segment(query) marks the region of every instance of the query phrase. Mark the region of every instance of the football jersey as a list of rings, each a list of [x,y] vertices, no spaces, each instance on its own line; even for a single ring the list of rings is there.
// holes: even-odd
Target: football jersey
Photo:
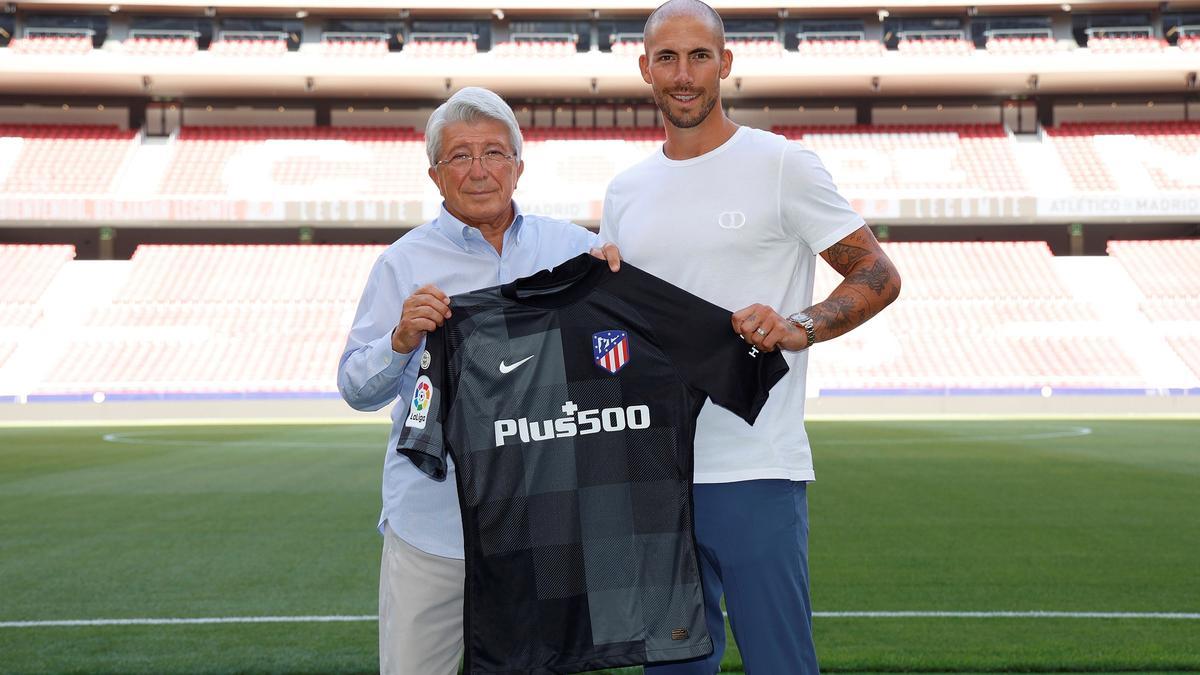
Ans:
[[[428,475],[444,480],[448,455],[456,467],[466,560],[464,631],[466,673],[563,673],[694,658],[711,654],[692,528],[692,451],[697,414],[708,398],[752,423],[787,366],[779,352],[759,353],[732,331],[730,313],[625,263],[613,274],[605,262],[583,254],[556,267],[512,283],[451,297],[452,317],[431,334],[397,449]]]

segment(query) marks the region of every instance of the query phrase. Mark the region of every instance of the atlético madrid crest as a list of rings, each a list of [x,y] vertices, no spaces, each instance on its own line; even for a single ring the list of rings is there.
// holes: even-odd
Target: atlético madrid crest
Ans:
[[[611,373],[615,373],[628,363],[631,357],[628,335],[626,331],[614,330],[609,330],[592,334],[594,363]]]

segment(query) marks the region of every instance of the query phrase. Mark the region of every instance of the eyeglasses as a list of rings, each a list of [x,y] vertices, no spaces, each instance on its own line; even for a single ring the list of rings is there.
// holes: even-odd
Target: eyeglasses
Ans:
[[[503,152],[494,150],[485,152],[478,157],[463,153],[457,154],[448,159],[436,161],[434,166],[446,166],[457,172],[466,172],[477,158],[480,162],[483,168],[487,170],[496,170],[508,167],[515,158],[516,154],[507,154]]]

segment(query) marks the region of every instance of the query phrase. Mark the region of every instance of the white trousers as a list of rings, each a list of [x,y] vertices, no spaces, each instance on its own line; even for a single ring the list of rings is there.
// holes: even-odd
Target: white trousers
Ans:
[[[379,638],[380,672],[385,675],[456,675],[463,652],[463,611],[465,568],[464,561],[432,555],[416,548],[404,541],[386,525],[380,572],[379,603]]]

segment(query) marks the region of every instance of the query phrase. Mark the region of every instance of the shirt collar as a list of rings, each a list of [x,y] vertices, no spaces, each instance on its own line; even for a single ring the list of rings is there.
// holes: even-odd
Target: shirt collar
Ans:
[[[467,239],[471,231],[475,229],[459,220],[447,210],[443,201],[437,219],[437,226],[447,238],[464,250],[468,249]],[[517,244],[522,243],[525,217],[518,203],[513,199],[514,220],[505,234],[506,241],[511,241],[515,238]]]

